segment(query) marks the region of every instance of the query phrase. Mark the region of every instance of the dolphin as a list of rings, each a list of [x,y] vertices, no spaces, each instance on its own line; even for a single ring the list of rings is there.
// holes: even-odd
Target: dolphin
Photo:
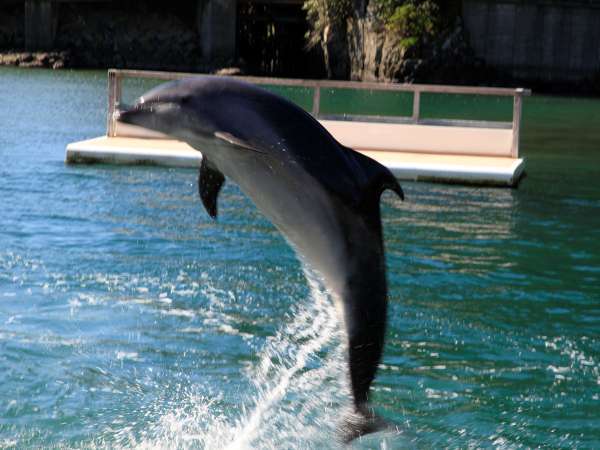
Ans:
[[[392,173],[379,163],[337,142],[315,118],[290,101],[257,86],[232,78],[213,76],[197,76],[163,84],[141,96],[134,105],[117,113],[119,121],[164,133],[187,143],[202,154],[198,185],[202,202],[211,218],[217,218],[217,198],[226,176],[235,182],[265,216],[278,228],[327,288],[340,312],[347,336],[350,385],[353,399],[353,410],[340,426],[343,441],[348,442],[357,437],[383,428],[383,421],[374,414],[368,403],[369,390],[382,355],[386,325],[387,297],[386,270],[380,213],[380,195],[388,188],[404,199],[403,191]]]

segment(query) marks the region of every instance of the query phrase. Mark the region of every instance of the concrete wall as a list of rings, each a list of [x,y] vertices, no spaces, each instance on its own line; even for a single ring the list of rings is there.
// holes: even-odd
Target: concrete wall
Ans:
[[[202,50],[202,55],[205,60],[222,63],[231,63],[235,57],[236,49],[236,24],[237,0],[198,0],[198,29]]]
[[[600,75],[600,1],[594,0],[579,1],[537,0],[522,1],[516,0],[499,0],[495,1],[475,0],[463,0],[463,17],[470,42],[478,57],[484,59],[489,65],[503,70],[518,78],[571,82]]]
[[[57,22],[57,13],[58,5],[49,0],[26,0],[24,12],[25,16],[25,44],[27,50],[47,50],[53,48]]]
[[[188,0],[192,5],[195,1],[197,6],[196,23],[203,59],[215,63],[229,63],[234,60],[236,53],[236,24],[237,0]],[[60,4],[77,3],[88,3],[93,6],[102,3],[118,3],[118,0],[23,0],[24,4],[25,28],[25,45],[27,50],[47,50],[52,49],[55,43]]]

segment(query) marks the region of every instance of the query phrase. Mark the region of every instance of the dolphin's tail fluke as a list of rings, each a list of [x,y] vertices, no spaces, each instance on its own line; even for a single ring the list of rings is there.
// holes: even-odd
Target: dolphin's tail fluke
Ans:
[[[338,432],[340,440],[345,444],[347,444],[353,440],[362,436],[389,428],[389,423],[380,417],[376,415],[373,411],[366,407],[361,407],[354,411],[353,411],[346,415],[338,427]]]

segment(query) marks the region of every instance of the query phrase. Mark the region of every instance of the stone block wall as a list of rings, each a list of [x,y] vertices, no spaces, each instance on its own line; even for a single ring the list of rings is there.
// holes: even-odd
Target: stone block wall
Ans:
[[[483,0],[463,0],[463,18],[470,42],[477,56],[493,67],[501,70],[518,79],[535,79],[547,82],[575,82],[600,76],[600,1],[592,0],[581,1],[537,0],[522,1],[514,0],[487,1]]]

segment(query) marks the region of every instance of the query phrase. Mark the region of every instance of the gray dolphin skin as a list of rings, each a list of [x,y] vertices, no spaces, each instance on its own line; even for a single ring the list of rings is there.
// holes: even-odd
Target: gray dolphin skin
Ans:
[[[347,334],[349,370],[354,410],[339,426],[344,442],[382,428],[383,424],[368,405],[369,390],[382,355],[386,325],[387,295],[386,271],[380,214],[380,195],[389,188],[403,198],[402,189],[391,172],[379,163],[338,143],[320,123],[297,105],[264,89],[233,78],[200,76],[163,84],[143,95],[132,108],[119,112],[118,121],[164,133],[185,142],[202,153],[198,192],[210,217],[217,217],[217,198],[226,176],[235,182],[257,207],[283,234],[304,260],[319,276],[340,310]]]

